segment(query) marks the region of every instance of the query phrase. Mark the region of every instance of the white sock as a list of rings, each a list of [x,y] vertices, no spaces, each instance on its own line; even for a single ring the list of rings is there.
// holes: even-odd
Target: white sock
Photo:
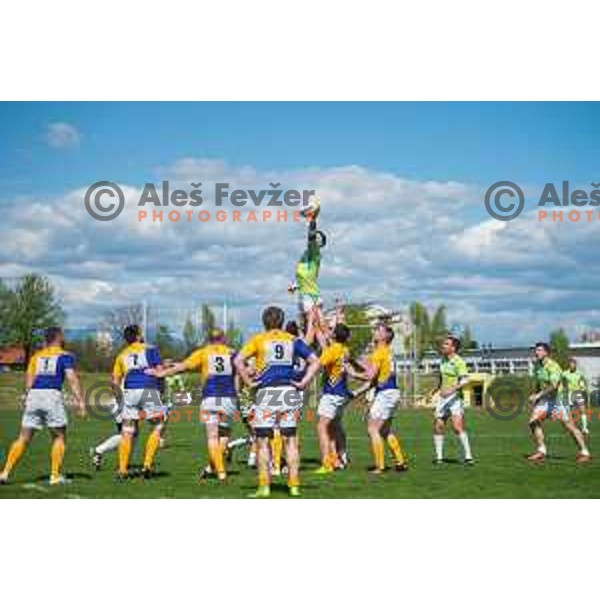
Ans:
[[[588,424],[587,415],[584,410],[582,410],[581,415],[581,419],[582,431],[587,431],[588,427]]]
[[[458,436],[463,448],[465,460],[471,460],[472,458],[469,440],[467,433],[463,430]]]
[[[444,435],[442,434],[433,434],[434,446],[437,460],[443,460],[443,455]]]
[[[102,455],[107,452],[116,450],[119,446],[121,439],[121,434],[115,434],[107,439],[96,447],[95,452]]]
[[[545,444],[542,444],[537,447],[538,452],[539,452],[545,455],[546,455],[547,451],[546,446]]]

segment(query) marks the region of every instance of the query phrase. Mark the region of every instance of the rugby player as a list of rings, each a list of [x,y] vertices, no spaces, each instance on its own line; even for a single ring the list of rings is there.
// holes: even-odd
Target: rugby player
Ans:
[[[270,495],[269,440],[273,435],[273,429],[278,425],[284,440],[286,459],[288,467],[288,488],[291,496],[300,496],[299,465],[300,461],[297,434],[297,429],[303,402],[301,391],[304,390],[319,370],[319,362],[316,355],[305,342],[282,330],[285,318],[284,311],[277,307],[272,306],[263,310],[262,319],[265,331],[252,337],[235,357],[234,364],[245,385],[257,388],[255,404],[254,427],[258,445],[258,488],[253,497],[264,498]],[[294,364],[297,358],[303,358],[307,364],[306,372],[301,381],[294,381]],[[246,365],[246,360],[255,357],[256,376],[253,378]]]
[[[581,463],[589,461],[591,457],[582,433],[575,425],[569,417],[568,412],[558,393],[563,376],[561,369],[557,362],[550,357],[550,348],[548,344],[543,342],[537,342],[534,349],[535,359],[533,375],[535,390],[529,399],[532,404],[532,408],[529,421],[531,432],[537,447],[536,451],[528,456],[528,460],[535,462],[544,462],[547,452],[542,424],[549,416],[554,420],[559,420],[571,436],[578,447],[578,452],[576,456],[576,462]]]
[[[159,349],[142,341],[141,331],[138,325],[133,324],[124,328],[123,336],[127,345],[116,358],[113,369],[112,384],[123,388],[123,407],[121,437],[119,445],[119,463],[117,479],[122,481],[129,477],[129,462],[134,438],[141,419],[147,420],[152,426],[145,448],[142,473],[145,478],[151,477],[155,455],[160,445],[161,434],[166,412],[160,398],[158,378],[151,373],[152,369],[161,364]]]
[[[367,428],[371,443],[375,464],[369,471],[373,474],[381,474],[385,469],[384,440],[386,441],[395,461],[395,470],[405,472],[408,468],[398,437],[392,432],[392,423],[394,414],[400,402],[400,394],[397,383],[395,364],[391,344],[394,337],[394,333],[391,327],[384,323],[378,323],[373,329],[373,351],[362,365],[375,385],[375,395],[368,412]]]
[[[297,291],[299,311],[303,318],[306,328],[313,312],[316,316],[320,327],[326,327],[322,311],[322,301],[318,279],[321,261],[321,250],[326,244],[327,240],[325,234],[317,229],[316,219],[309,219],[307,246],[296,266],[296,280],[287,290],[292,293]]]
[[[5,483],[34,436],[35,431],[48,427],[52,440],[50,456],[51,460],[49,485],[58,485],[67,482],[61,471],[65,448],[67,417],[62,390],[65,377],[74,396],[76,405],[81,416],[86,415],[79,378],[75,370],[75,356],[63,350],[64,334],[61,328],[51,327],[45,331],[45,347],[32,355],[25,376],[25,402],[20,434],[11,446],[3,469],[0,475],[0,483]]]
[[[350,338],[350,329],[344,324],[338,323],[333,330],[332,343],[324,347],[320,359],[320,363],[324,370],[325,378],[323,393],[320,399],[317,411],[318,417],[317,431],[321,455],[321,465],[314,473],[319,474],[328,474],[341,467],[340,454],[345,453],[345,448],[339,447],[338,440],[345,439],[342,421],[343,411],[351,396],[347,381],[348,375],[352,377],[366,381],[370,379],[369,374],[359,372],[353,368],[350,362],[350,353],[347,343]]]
[[[583,374],[577,369],[577,362],[573,357],[569,361],[569,365],[567,370],[563,372],[563,379],[562,383],[563,389],[563,393],[566,397],[565,402],[566,406],[570,409],[574,407],[578,412],[581,423],[581,430],[584,435],[589,435],[588,422],[586,411],[586,400],[588,395],[587,382]]]
[[[224,458],[228,443],[231,422],[238,410],[237,401],[237,393],[233,363],[234,350],[227,345],[225,333],[220,329],[215,329],[210,333],[207,345],[196,350],[182,362],[176,363],[170,368],[159,368],[155,371],[158,377],[166,377],[189,370],[199,370],[202,387],[202,398],[200,419],[206,426],[208,452],[210,468],[209,472],[216,473],[218,480],[223,481],[227,478]]]
[[[450,418],[452,422],[452,427],[461,444],[463,451],[463,460],[466,465],[472,465],[473,461],[468,434],[465,430],[464,423],[464,413],[462,401],[462,388],[469,382],[469,375],[467,365],[458,353],[460,349],[460,340],[454,336],[448,335],[441,346],[440,381],[436,394],[438,398],[434,414],[433,439],[435,454],[434,462],[441,465],[444,461],[443,451],[444,443],[444,434],[446,422]]]

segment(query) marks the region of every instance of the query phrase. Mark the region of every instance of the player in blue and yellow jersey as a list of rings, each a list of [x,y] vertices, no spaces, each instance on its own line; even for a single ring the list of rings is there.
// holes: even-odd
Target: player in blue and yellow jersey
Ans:
[[[254,428],[258,443],[258,463],[259,487],[254,497],[266,497],[270,496],[269,440],[273,435],[273,428],[278,425],[285,442],[286,459],[288,467],[288,485],[291,496],[299,496],[299,453],[297,435],[297,428],[303,403],[302,392],[320,369],[317,356],[304,341],[282,330],[285,318],[284,311],[277,307],[269,307],[263,312],[262,319],[266,331],[256,335],[247,342],[233,361],[245,385],[257,387],[254,416]],[[307,364],[306,372],[300,381],[294,380],[294,363],[298,357],[304,359]],[[248,358],[255,358],[256,375],[252,377],[246,365]]]
[[[20,435],[10,448],[3,471],[0,474],[0,483],[6,483],[10,474],[30,443],[35,431],[47,426],[52,437],[50,485],[62,484],[66,479],[60,474],[65,448],[65,439],[67,418],[62,391],[63,383],[66,378],[75,398],[80,414],[85,414],[80,382],[75,369],[75,357],[63,349],[64,335],[60,328],[52,327],[45,332],[45,346],[30,358],[25,379],[26,390],[24,411],[22,419]]]
[[[166,412],[161,401],[158,378],[151,371],[161,364],[159,349],[143,342],[139,325],[129,325],[124,329],[123,336],[127,345],[116,358],[113,369],[112,383],[123,389],[123,402],[121,440],[119,446],[119,461],[118,476],[121,480],[127,478],[133,439],[141,419],[147,420],[153,428],[146,442],[143,466],[143,477],[151,477],[155,455],[160,445],[162,429]]]
[[[397,383],[395,363],[391,346],[394,335],[392,328],[384,323],[378,323],[373,329],[373,351],[366,360],[365,367],[375,387],[375,396],[368,413],[367,428],[371,442],[375,465],[369,472],[380,475],[385,469],[384,439],[387,443],[395,459],[395,467],[397,471],[404,471],[408,469],[398,437],[393,433],[391,428],[394,414],[400,402],[400,394]]]
[[[226,480],[224,454],[227,447],[231,422],[238,410],[237,399],[237,388],[233,360],[235,353],[233,349],[227,345],[225,333],[219,329],[215,329],[210,333],[208,344],[196,350],[182,362],[178,363],[167,369],[157,369],[157,375],[161,377],[168,376],[184,371],[199,370],[202,388],[202,400],[200,416],[200,420],[206,424],[207,440],[210,469],[208,472],[216,474],[219,480]]]
[[[452,427],[462,446],[464,462],[467,466],[473,464],[469,438],[464,426],[464,412],[462,402],[462,388],[469,382],[469,373],[465,361],[459,356],[460,340],[450,334],[444,341],[441,348],[440,378],[438,388],[436,392],[437,400],[434,416],[433,437],[435,456],[434,462],[439,465],[444,463],[443,453],[445,424],[450,417],[452,423]]]
[[[326,474],[331,473],[340,466],[339,455],[341,449],[337,447],[336,440],[343,436],[342,416],[344,408],[351,397],[351,393],[348,387],[348,375],[358,379],[369,380],[369,375],[361,373],[354,369],[350,360],[350,353],[347,343],[350,337],[350,329],[344,324],[338,323],[333,330],[332,343],[324,347],[320,359],[320,363],[324,370],[324,379],[323,394],[320,399],[317,412],[319,418],[317,427],[322,465],[314,473],[319,474]]]

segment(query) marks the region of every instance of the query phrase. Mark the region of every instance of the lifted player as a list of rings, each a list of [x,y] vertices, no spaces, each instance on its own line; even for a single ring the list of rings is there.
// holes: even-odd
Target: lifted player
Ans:
[[[322,303],[320,290],[318,282],[321,260],[321,250],[326,244],[327,240],[325,234],[317,228],[316,218],[319,210],[319,200],[313,195],[314,200],[310,209],[305,212],[309,224],[306,248],[296,265],[296,281],[289,286],[288,291],[292,293],[297,292],[299,309],[305,328],[310,320],[310,312],[314,313],[319,327],[326,327],[322,312]]]

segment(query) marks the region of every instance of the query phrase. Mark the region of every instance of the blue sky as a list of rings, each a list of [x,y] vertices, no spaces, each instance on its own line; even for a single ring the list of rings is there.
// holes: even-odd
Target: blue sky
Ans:
[[[156,170],[186,156],[224,159],[236,165],[250,164],[262,170],[355,165],[417,179],[452,180],[484,184],[501,179],[536,183],[560,177],[576,180],[600,176],[597,149],[600,132],[600,104],[596,103],[285,103],[4,103],[0,109],[0,174],[3,196],[38,191],[62,192],[72,187],[108,177],[137,183],[156,176]],[[69,122],[83,134],[78,152],[52,153],[41,135],[49,122]]]
[[[276,176],[321,186],[326,227],[333,235],[329,262],[324,262],[323,289],[357,300],[380,300],[385,304],[401,305],[418,296],[431,303],[446,302],[455,320],[468,320],[481,337],[499,342],[543,334],[555,323],[573,330],[600,325],[594,299],[571,288],[582,285],[595,296],[596,274],[581,244],[594,243],[597,225],[538,227],[523,217],[505,227],[491,221],[483,209],[482,190],[497,180],[509,179],[529,188],[565,179],[584,184],[599,180],[600,103],[282,103],[2,103],[0,107],[0,208],[3,214],[4,256],[0,256],[0,277],[38,269],[54,278],[66,299],[77,324],[90,319],[92,312],[113,302],[134,301],[136,293],[127,284],[144,272],[144,292],[157,301],[170,301],[164,290],[165,281],[176,282],[175,270],[186,283],[177,295],[179,301],[236,297],[243,320],[250,324],[257,314],[256,303],[276,300],[282,277],[292,278],[294,261],[302,245],[302,230],[285,230],[286,249],[280,260],[251,255],[256,248],[273,251],[262,232],[234,232],[231,241],[219,228],[187,237],[163,230],[150,241],[139,231],[113,234],[111,246],[100,238],[92,245],[96,225],[79,214],[77,223],[69,221],[82,205],[82,190],[97,180],[109,179],[133,189],[175,174],[187,181],[210,180],[216,173],[233,181],[244,179],[242,166],[251,166],[257,185],[263,187]],[[211,283],[190,283],[204,257],[212,252],[222,275],[223,269],[248,274],[257,288],[250,294],[202,266]],[[135,265],[127,272],[128,243],[138,253],[165,245],[168,260]],[[386,218],[370,225],[379,228],[368,240],[359,229],[364,202],[375,208],[388,207]],[[552,261],[569,272],[569,287],[556,281],[551,268]],[[61,244],[79,244],[80,253],[66,256]],[[247,253],[236,254],[238,239],[245,239]],[[114,269],[115,252],[123,253],[123,266]],[[385,231],[388,247],[384,247],[377,231]],[[382,272],[371,282],[372,267]],[[426,245],[423,232],[436,237]],[[147,280],[161,281],[153,287]]]

